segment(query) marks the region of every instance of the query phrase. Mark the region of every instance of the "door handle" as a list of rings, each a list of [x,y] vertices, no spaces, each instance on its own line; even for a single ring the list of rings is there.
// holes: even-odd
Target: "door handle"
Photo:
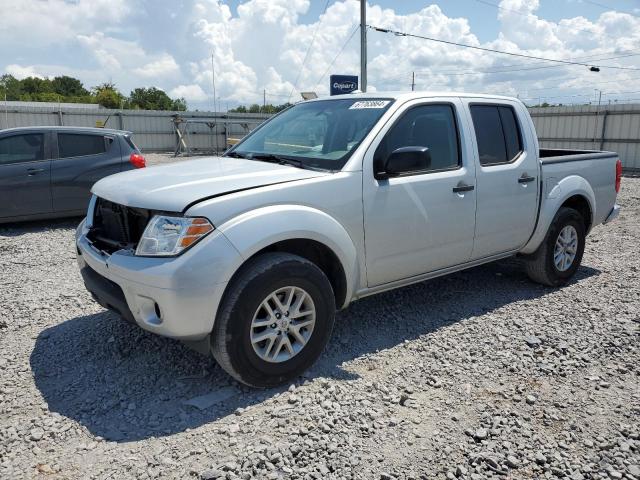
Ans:
[[[44,169],[29,168],[28,170],[27,168],[28,176],[32,176],[44,171]]]
[[[524,174],[518,179],[518,183],[526,183],[531,182],[535,180],[535,177],[529,176],[525,174]]]
[[[462,184],[458,184],[457,186],[453,187],[453,192],[458,193],[470,191],[474,190],[475,186],[474,185]]]

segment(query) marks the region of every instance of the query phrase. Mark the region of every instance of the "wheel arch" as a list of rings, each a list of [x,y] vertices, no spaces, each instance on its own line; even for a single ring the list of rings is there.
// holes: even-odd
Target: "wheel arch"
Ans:
[[[595,193],[587,180],[577,175],[570,175],[556,183],[553,178],[545,179],[547,184],[546,193],[543,197],[540,209],[537,226],[529,241],[520,252],[524,254],[531,254],[537,249],[544,239],[551,224],[558,211],[563,207],[575,208],[585,219],[585,230],[587,234],[594,225],[594,217],[596,210]]]
[[[333,287],[336,300],[336,305],[339,309],[347,306],[355,289],[358,276],[358,262],[356,248],[348,233],[340,223],[326,213],[310,207],[291,205],[279,205],[266,207],[245,213],[227,222],[219,227],[221,231],[242,256],[242,263],[235,268],[232,279],[250,259],[267,252],[284,252],[298,255],[316,264],[327,276]]]
[[[565,200],[559,208],[566,207],[571,208],[579,212],[584,220],[585,226],[585,232],[589,232],[591,228],[593,221],[593,209],[590,204],[588,199],[585,195],[579,194],[575,194]]]

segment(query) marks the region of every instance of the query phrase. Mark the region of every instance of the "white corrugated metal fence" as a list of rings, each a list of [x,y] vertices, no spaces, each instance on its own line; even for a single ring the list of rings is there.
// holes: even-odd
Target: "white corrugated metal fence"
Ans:
[[[552,148],[609,150],[618,153],[626,170],[640,170],[640,104],[624,104],[620,105],[586,106],[542,107],[529,108],[536,128],[541,147]]]

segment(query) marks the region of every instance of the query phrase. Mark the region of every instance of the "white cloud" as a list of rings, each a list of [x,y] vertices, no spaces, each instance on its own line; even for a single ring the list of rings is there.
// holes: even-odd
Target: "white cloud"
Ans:
[[[43,74],[38,73],[35,66],[23,66],[15,64],[5,66],[5,73],[12,75],[18,79],[23,79],[29,77],[45,78]]]
[[[142,67],[134,69],[134,73],[142,77],[150,78],[165,77],[171,77],[178,73],[180,69],[174,58],[170,55],[164,54],[157,60],[148,63]]]
[[[62,0],[4,0],[2,7],[2,15],[0,15],[0,42],[14,43],[17,39],[25,40],[27,34],[29,46],[48,46],[63,43],[75,37],[76,33],[81,30],[89,31],[112,25],[116,26],[126,19],[132,10],[127,0],[77,0],[73,2]]]
[[[195,84],[189,85],[180,85],[171,90],[168,94],[173,98],[183,98],[190,102],[202,102],[206,101],[209,97],[199,85]]]

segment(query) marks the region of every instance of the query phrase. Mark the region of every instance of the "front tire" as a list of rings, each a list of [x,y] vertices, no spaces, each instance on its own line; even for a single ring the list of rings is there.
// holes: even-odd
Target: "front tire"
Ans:
[[[558,287],[566,284],[579,268],[585,247],[585,222],[581,214],[572,208],[562,207],[556,214],[542,243],[534,253],[526,259],[526,271],[531,280],[552,287]]]
[[[250,260],[233,279],[228,288],[217,316],[211,338],[211,350],[214,357],[224,370],[239,381],[253,387],[273,387],[284,383],[299,375],[313,364],[321,353],[330,337],[333,326],[336,307],[333,289],[325,274],[313,263],[299,256],[286,253],[267,253]]]

